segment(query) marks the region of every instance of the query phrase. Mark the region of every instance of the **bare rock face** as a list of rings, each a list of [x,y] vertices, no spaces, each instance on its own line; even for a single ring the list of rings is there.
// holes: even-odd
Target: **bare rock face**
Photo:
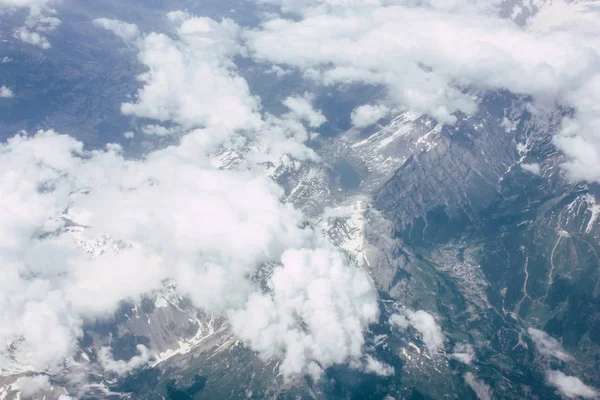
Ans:
[[[433,140],[435,144],[417,150],[410,154],[394,174],[375,194],[375,204],[391,219],[399,226],[406,227],[419,217],[427,219],[427,214],[435,210],[441,210],[450,218],[460,215],[466,216],[469,220],[474,221],[478,213],[497,197],[502,177],[519,162],[520,156],[517,145],[527,139],[519,129],[528,117],[511,99],[498,94],[491,94],[481,101],[479,112],[475,116],[460,118],[455,126],[443,126]]]

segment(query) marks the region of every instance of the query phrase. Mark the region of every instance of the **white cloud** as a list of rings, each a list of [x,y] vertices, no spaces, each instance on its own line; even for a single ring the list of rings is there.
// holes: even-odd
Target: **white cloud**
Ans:
[[[380,120],[388,115],[391,111],[387,106],[381,105],[365,105],[358,107],[352,112],[351,116],[352,126],[359,128],[363,128],[371,125],[376,123]]]
[[[308,137],[307,131],[297,119],[306,120],[310,124],[318,123],[325,118],[308,104],[309,98],[291,98],[288,102],[294,109],[281,119],[268,114],[260,114],[260,100],[251,93],[246,81],[238,73],[231,57],[246,52],[239,42],[240,28],[231,20],[223,19],[220,23],[208,18],[192,16],[185,12],[177,11],[168,14],[168,18],[175,27],[176,34],[172,37],[159,33],[141,34],[135,42],[139,60],[149,70],[138,78],[145,84],[138,92],[135,101],[122,104],[121,110],[124,114],[171,123],[172,128],[165,128],[157,124],[150,124],[142,131],[146,133],[163,135],[200,127],[209,129],[211,134],[205,134],[205,145],[219,146],[229,141],[229,146],[244,146],[251,139],[258,150],[253,156],[267,158],[262,161],[272,161],[287,152],[298,158],[316,158],[315,153],[304,145]],[[243,130],[243,137],[236,134]],[[113,20],[110,25],[119,23]],[[99,27],[107,27],[104,23]]]
[[[434,354],[443,348],[444,341],[445,339],[441,329],[432,315],[425,311],[420,310],[415,312],[411,311],[407,311],[407,316],[413,327],[422,335],[422,339],[430,353]]]
[[[541,171],[541,168],[539,164],[535,163],[530,163],[532,164],[526,163],[522,163],[521,166],[521,168],[525,171],[535,175],[540,175]]]
[[[122,376],[126,375],[134,370],[145,366],[155,358],[155,354],[143,345],[137,345],[136,348],[139,354],[127,361],[121,360],[114,360],[109,347],[102,347],[98,353],[98,359],[105,371]]]
[[[135,133],[131,131],[126,131],[128,132],[125,132],[123,136],[128,139],[131,139],[135,137]]]
[[[317,374],[320,368],[361,356],[364,328],[377,317],[376,294],[366,272],[350,266],[312,230],[300,227],[303,215],[280,202],[281,190],[268,178],[252,172],[214,170],[201,147],[203,131],[194,131],[185,137],[180,145],[151,153],[140,161],[125,161],[118,146],[110,146],[107,150],[84,153],[80,142],[51,132],[40,132],[34,138],[16,137],[0,148],[0,162],[5,172],[0,183],[4,213],[1,227],[3,279],[0,285],[0,307],[3,311],[0,327],[0,341],[11,344],[18,363],[36,369],[51,367],[73,352],[84,320],[110,315],[124,299],[139,301],[141,295],[160,288],[165,278],[174,280],[182,294],[187,296],[199,307],[229,316],[235,333],[265,358],[283,357],[281,368],[285,375],[306,372]],[[127,243],[117,254],[108,252],[92,259],[75,245],[67,233],[37,241],[36,235],[54,231],[64,225],[59,217],[68,206],[70,219],[93,228],[83,233],[90,240],[103,233]],[[276,268],[268,284],[271,290],[265,294],[250,278],[261,265],[280,261],[282,266]],[[0,366],[10,369],[13,364],[3,348],[0,352]]]
[[[286,107],[290,109],[290,113],[287,114],[287,117],[297,119],[306,122],[312,129],[317,128],[327,121],[323,114],[319,111],[314,109],[312,103],[312,98],[308,93],[303,96],[291,96],[286,98],[283,103]]]
[[[24,26],[17,31],[15,36],[22,41],[26,43],[34,45],[40,47],[44,49],[50,49],[51,45],[47,38],[43,36],[39,33],[31,30],[28,27]]]
[[[251,95],[246,81],[237,73],[231,57],[243,51],[237,40],[241,28],[231,20],[227,19],[217,22],[209,18],[191,16],[181,12],[169,13],[169,18],[176,26],[176,37],[172,38],[164,34],[152,33],[146,35],[136,42],[139,52],[139,61],[148,67],[148,71],[138,77],[145,85],[138,93],[136,101],[122,104],[122,112],[127,115],[173,122],[187,128],[210,127],[220,127],[228,131],[238,129],[255,127],[260,124],[260,116],[258,112],[258,100]],[[137,30],[129,24],[114,20],[97,20],[97,25],[115,32],[120,36],[130,38],[133,34],[138,35]]]
[[[528,332],[535,344],[537,349],[542,355],[554,357],[562,361],[569,361],[573,360],[573,357],[563,350],[562,345],[555,339],[543,331],[532,328],[528,328]]]
[[[548,384],[558,389],[561,394],[569,398],[573,398],[596,399],[600,398],[600,393],[595,389],[584,384],[579,378],[572,376],[568,376],[559,371],[553,371],[551,370],[547,372],[546,377]]]
[[[270,282],[273,295],[255,294],[251,296],[245,309],[231,313],[231,322],[238,335],[266,358],[284,356],[280,369],[286,375],[305,373],[318,377],[324,368],[361,357],[364,340],[362,332],[370,322],[374,322],[378,314],[373,287],[362,270],[347,268],[341,255],[331,250],[320,249],[316,250],[287,250],[282,257],[282,267],[276,269]]]
[[[123,105],[123,112],[167,122],[181,130],[182,136],[175,144],[128,160],[119,144],[88,152],[75,138],[43,130],[32,136],[21,134],[0,145],[0,220],[0,264],[4,270],[0,286],[0,342],[12,347],[0,347],[0,367],[3,373],[25,369],[54,371],[65,357],[74,354],[85,322],[112,315],[122,300],[139,301],[142,295],[161,288],[165,280],[175,281],[178,290],[198,307],[228,317],[234,333],[265,359],[280,358],[283,374],[309,373],[317,377],[323,368],[336,363],[362,359],[363,331],[378,318],[377,295],[367,272],[349,264],[318,232],[304,226],[304,216],[288,204],[282,204],[283,190],[265,173],[261,161],[291,152],[297,157],[314,157],[304,144],[308,133],[297,120],[260,114],[260,103],[250,92],[244,79],[238,75],[230,58],[239,52],[235,36],[239,28],[230,21],[217,22],[179,12],[168,15],[177,28],[176,38],[151,32],[136,42],[141,62],[148,66],[137,101]],[[210,162],[224,147],[239,150],[247,162],[238,169],[218,170]],[[105,251],[91,257],[77,242],[107,242],[119,251]],[[106,368],[120,374],[132,365],[114,362],[104,353]],[[264,287],[250,277],[268,268],[274,268]],[[89,228],[74,233],[66,228],[65,217]],[[135,364],[147,358],[143,352]]]
[[[0,86],[0,98],[12,98],[14,95],[13,91],[9,88],[4,85]]]
[[[35,375],[33,376],[25,376],[21,377],[17,380],[13,386],[13,390],[19,390],[21,393],[21,398],[28,399],[33,397],[40,392],[45,391],[51,390],[52,386],[49,379],[48,375]]]
[[[506,89],[519,94],[526,94],[545,104],[557,103],[575,111],[573,118],[566,119],[561,133],[555,137],[555,143],[568,157],[565,169],[573,180],[600,181],[600,99],[600,70],[598,66],[600,46],[600,27],[596,22],[600,16],[600,8],[588,6],[587,2],[570,2],[559,0],[548,3],[522,29],[511,20],[499,18],[499,2],[441,1],[415,2],[391,1],[326,1],[295,2],[276,0],[282,9],[300,15],[295,19],[278,17],[265,21],[260,28],[247,31],[244,35],[251,53],[257,60],[308,71],[312,80],[323,85],[361,83],[381,86],[387,89],[386,99],[399,106],[429,113],[443,123],[454,123],[456,111],[472,114],[478,106],[470,91]]]
[[[99,18],[92,21],[95,26],[101,27],[112,32],[121,39],[125,41],[131,41],[138,38],[140,34],[138,27],[136,25],[113,19]]]
[[[406,329],[410,326],[410,322],[404,315],[398,314],[394,314],[390,316],[390,323],[394,324],[396,326],[401,330],[405,330]]]
[[[56,12],[52,7],[53,0],[0,0],[0,10],[4,8],[10,10],[14,9],[27,8],[29,12],[24,22],[23,26],[19,27],[15,33],[15,37],[26,43],[38,46],[46,50],[52,46],[44,34],[51,32],[58,28],[62,21],[56,17]]]
[[[0,63],[9,63],[13,61],[13,59],[7,56],[4,56],[0,61]]]
[[[471,364],[471,363],[475,358],[475,352],[473,346],[467,343],[459,343],[454,347],[454,351],[451,355],[451,357],[467,365]]]
[[[276,65],[272,65],[270,69],[265,72],[268,73],[272,73],[276,74],[280,78],[287,75],[291,73],[291,71],[287,70],[285,70],[282,68]]]
[[[166,136],[170,135],[176,132],[176,129],[171,128],[171,129],[165,127],[160,125],[152,124],[151,125],[147,125],[142,128],[142,132],[147,135]]]
[[[480,380],[475,377],[471,372],[467,372],[464,376],[465,381],[472,389],[476,394],[479,400],[492,400],[491,392],[490,388],[484,383]]]
[[[368,354],[366,357],[366,362],[363,370],[367,373],[372,373],[381,376],[389,376],[394,375],[395,371],[393,367],[389,365],[377,360]]]
[[[421,334],[422,340],[430,353],[435,354],[444,347],[445,338],[440,327],[436,322],[434,316],[423,310],[414,311],[410,310],[404,310],[404,315],[395,314],[390,317],[390,322],[403,330],[410,326],[411,326]]]

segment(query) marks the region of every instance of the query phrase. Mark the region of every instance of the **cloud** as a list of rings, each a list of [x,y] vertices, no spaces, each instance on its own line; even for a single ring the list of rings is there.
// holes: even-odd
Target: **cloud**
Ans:
[[[50,48],[51,44],[44,35],[57,29],[62,23],[60,19],[56,17],[56,12],[52,7],[53,0],[0,0],[0,10],[4,8],[10,10],[23,8],[27,8],[29,12],[24,22],[24,25],[18,28],[15,33],[15,37],[26,43],[38,46],[44,49]]]
[[[52,386],[49,379],[48,375],[35,375],[33,376],[25,376],[21,377],[17,380],[13,386],[13,390],[19,390],[21,393],[21,398],[26,398],[24,399],[32,398],[38,393],[43,391],[47,391],[51,390]]]
[[[554,357],[562,361],[569,361],[573,360],[573,357],[563,350],[562,346],[557,340],[553,338],[543,331],[532,328],[528,328],[528,332],[535,344],[537,349],[542,355]]]
[[[312,103],[312,98],[309,94],[305,94],[303,97],[295,96],[288,97],[282,102],[286,107],[290,109],[290,113],[287,114],[287,117],[297,119],[306,122],[312,129],[317,128],[327,121],[323,114],[321,112],[314,109]]]
[[[138,27],[134,24],[123,22],[119,20],[103,18],[99,18],[92,21],[95,26],[101,27],[112,32],[121,39],[125,41],[131,41],[138,38],[140,34]]]
[[[391,323],[397,326],[400,330],[404,330],[408,328],[410,326],[410,322],[404,315],[398,314],[394,314],[390,316],[390,323]]]
[[[13,91],[9,88],[4,85],[0,86],[0,98],[12,98],[14,95]]]
[[[441,348],[443,350],[444,336],[439,326],[432,315],[422,310],[414,312],[410,311],[407,312],[407,316],[413,327],[422,335],[422,339],[429,351],[433,354],[437,353]]]
[[[291,73],[291,71],[285,70],[282,68],[276,65],[272,65],[270,69],[266,71],[267,74],[271,74],[272,73],[276,74],[280,78],[287,75]]]
[[[39,33],[31,30],[27,27],[23,25],[17,32],[15,36],[22,41],[26,43],[34,45],[40,47],[44,49],[50,49],[51,45],[47,38],[43,36]]]
[[[312,82],[326,86],[359,83],[386,88],[383,99],[400,107],[426,112],[442,123],[454,124],[457,112],[472,114],[478,105],[474,94],[481,91],[506,89],[514,93],[532,96],[539,104],[556,104],[575,111],[573,116],[565,120],[561,131],[555,138],[555,143],[569,159],[563,167],[572,180],[600,181],[600,91],[600,28],[595,22],[600,16],[600,9],[587,6],[587,2],[570,2],[559,0],[540,5],[540,11],[529,17],[524,28],[501,16],[500,2],[440,1],[413,2],[397,1],[321,1],[295,2],[276,0],[283,11],[297,13],[295,18],[284,15],[266,20],[260,27],[245,31],[244,36],[251,55],[259,61],[310,72]]]
[[[141,130],[149,134],[165,135],[197,128],[210,130],[211,134],[204,135],[206,147],[226,145],[245,147],[251,140],[257,150],[252,156],[258,162],[274,161],[283,154],[288,153],[297,158],[316,158],[315,153],[303,144],[309,136],[301,121],[316,124],[324,117],[309,104],[309,97],[290,98],[286,102],[295,109],[281,119],[268,114],[261,114],[260,99],[252,94],[245,79],[239,73],[231,58],[246,52],[239,40],[241,28],[228,18],[218,22],[209,18],[193,16],[185,12],[175,11],[168,14],[168,19],[174,27],[175,35],[170,36],[160,33],[139,34],[138,39],[133,42],[138,52],[138,60],[149,70],[138,77],[143,83],[143,87],[138,91],[134,101],[122,104],[121,111],[125,114],[169,124],[169,128],[156,124],[150,124]],[[132,25],[111,19],[109,23],[97,23],[99,27],[108,29]]]
[[[227,130],[255,127],[260,124],[259,105],[257,98],[252,95],[246,82],[236,71],[236,67],[231,58],[242,51],[238,38],[240,27],[230,19],[224,19],[220,22],[204,17],[195,17],[183,12],[171,12],[168,16],[175,26],[175,38],[161,33],[151,33],[143,36],[135,43],[139,50],[138,58],[149,70],[138,77],[145,85],[138,91],[135,102],[124,103],[121,108],[123,114],[163,121],[171,121],[186,128],[213,127],[220,127]],[[115,32],[121,37],[128,40],[139,35],[136,26],[118,20],[96,20],[96,25]]]
[[[178,291],[197,307],[228,318],[235,334],[264,359],[281,359],[280,369],[285,376],[307,373],[317,378],[322,370],[333,364],[362,360],[363,332],[378,316],[377,295],[368,273],[350,264],[318,231],[306,226],[303,213],[282,202],[283,190],[269,177],[262,163],[266,158],[278,163],[278,157],[291,152],[297,157],[315,159],[304,143],[308,133],[295,118],[278,118],[261,112],[259,99],[255,98],[230,59],[240,52],[236,37],[239,28],[231,21],[215,21],[175,11],[168,16],[177,29],[174,38],[158,33],[144,34],[135,42],[140,61],[149,67],[135,101],[122,106],[124,113],[164,122],[179,129],[182,136],[170,146],[153,150],[130,160],[119,145],[111,144],[102,149],[84,150],[82,142],[51,130],[29,135],[22,133],[0,144],[0,220],[0,263],[3,275],[0,286],[0,348],[0,367],[5,374],[28,370],[53,372],[60,370],[63,359],[74,354],[85,324],[113,315],[122,300],[140,302],[142,295],[161,289],[166,281],[175,283]],[[141,349],[139,357],[125,364],[113,360],[105,350],[100,353],[106,369],[120,374],[140,364],[150,356]],[[235,149],[246,162],[230,169],[217,169],[210,161],[225,149]]]
[[[166,128],[160,125],[151,124],[143,127],[142,128],[142,132],[147,135],[166,136],[168,136],[173,134],[178,130],[171,128],[172,129]]]
[[[352,126],[359,128],[363,128],[374,124],[380,120],[388,115],[391,111],[389,108],[383,105],[365,105],[358,107],[352,112],[351,116]]]
[[[525,171],[535,175],[540,175],[541,171],[541,168],[539,164],[535,163],[527,164],[529,163],[522,163],[521,166],[521,168]]]
[[[286,375],[305,373],[318,377],[324,368],[361,357],[364,340],[362,333],[368,324],[375,321],[378,314],[373,288],[362,270],[347,268],[341,255],[333,250],[319,249],[315,250],[287,250],[282,257],[282,267],[276,269],[270,281],[272,295],[256,294],[251,296],[245,309],[231,313],[230,320],[240,337],[267,358],[284,356],[280,369]]]
[[[471,364],[471,363],[475,358],[475,352],[473,346],[467,343],[458,343],[454,348],[454,352],[450,356],[455,359],[467,365]]]
[[[492,400],[491,392],[490,388],[484,383],[480,380],[475,377],[471,372],[467,372],[464,376],[465,381],[471,388],[476,394],[479,400]]]
[[[394,375],[395,371],[393,367],[389,365],[379,361],[368,355],[366,357],[366,362],[363,370],[367,373],[372,373],[381,376],[390,376]]]
[[[441,329],[431,314],[423,310],[414,311],[410,310],[404,310],[405,315],[395,314],[390,317],[390,322],[403,330],[410,326],[411,326],[421,334],[422,340],[430,353],[435,354],[444,347],[445,338]]]
[[[119,360],[114,360],[109,347],[102,347],[98,353],[98,359],[104,370],[108,372],[123,376],[136,369],[146,366],[155,357],[154,353],[143,345],[137,345],[136,348],[139,354],[140,355],[133,356],[129,361]]]
[[[204,132],[193,131],[177,146],[154,152],[138,162],[125,160],[118,145],[103,151],[83,152],[81,143],[53,132],[40,132],[34,137],[16,136],[0,147],[0,163],[6,171],[0,184],[2,196],[3,223],[1,227],[3,279],[0,285],[0,307],[3,311],[0,332],[1,341],[11,346],[11,355],[0,349],[0,365],[6,369],[17,368],[11,359],[37,370],[53,367],[75,350],[84,321],[108,316],[116,310],[121,300],[139,301],[142,294],[159,289],[166,278],[175,281],[181,293],[203,309],[229,316],[235,333],[266,359],[282,357],[281,369],[287,375],[308,372],[317,376],[321,368],[361,356],[364,328],[377,317],[376,293],[366,272],[351,266],[314,231],[301,227],[303,216],[291,207],[280,203],[281,190],[268,178],[252,172],[215,170],[202,152],[194,151]],[[118,241],[118,253],[108,252],[91,258],[73,242],[62,217],[67,208],[69,219],[92,228],[81,233],[88,242],[104,234]],[[250,278],[267,263],[280,263],[267,283],[269,289],[266,293]],[[58,232],[43,240],[37,238],[51,232]]]
[[[596,399],[600,398],[600,393],[595,389],[584,384],[579,378],[572,376],[568,376],[559,371],[553,371],[551,370],[547,372],[546,377],[548,384],[558,389],[560,393],[568,398],[573,398]]]

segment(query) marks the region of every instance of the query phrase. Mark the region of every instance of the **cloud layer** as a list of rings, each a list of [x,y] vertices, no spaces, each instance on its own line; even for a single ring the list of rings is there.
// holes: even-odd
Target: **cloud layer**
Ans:
[[[307,373],[316,377],[330,365],[362,358],[363,332],[378,316],[376,293],[367,272],[349,264],[319,233],[306,226],[303,214],[281,201],[283,190],[270,178],[263,164],[265,160],[276,162],[284,154],[314,159],[314,154],[303,144],[309,128],[323,120],[304,96],[287,102],[291,113],[280,118],[261,112],[259,103],[230,59],[241,51],[235,39],[240,29],[231,21],[195,17],[179,11],[167,15],[177,33],[173,38],[160,33],[144,34],[119,21],[97,19],[96,24],[133,44],[148,72],[140,77],[143,85],[134,101],[124,104],[121,111],[175,128],[181,136],[173,145],[151,151],[133,160],[127,157],[120,146],[112,143],[104,149],[86,150],[77,139],[48,130],[29,135],[22,133],[0,144],[0,220],[0,262],[3,278],[0,282],[0,339],[0,374],[22,371],[58,371],[64,358],[74,354],[85,323],[111,316],[122,300],[139,301],[142,295],[161,289],[165,281],[174,281],[179,291],[200,308],[228,317],[234,333],[266,359],[279,358],[284,376]],[[99,356],[106,370],[121,375],[149,360],[150,352],[141,347],[139,356],[128,362],[115,362],[105,348]],[[233,169],[216,169],[210,160],[225,149],[234,149],[247,160]],[[89,255],[82,246],[93,247],[100,243],[105,249]]]
[[[387,90],[386,100],[405,108],[427,112],[443,123],[454,124],[456,112],[473,113],[477,107],[476,95],[478,91],[506,89],[515,93],[529,95],[541,104],[556,104],[575,111],[573,117],[565,119],[561,133],[555,139],[555,143],[568,157],[565,169],[573,180],[600,181],[600,94],[600,29],[596,22],[600,17],[600,9],[597,1],[568,2],[564,0],[539,3],[539,12],[529,18],[524,28],[501,16],[501,2],[441,1],[341,1],[325,0],[302,2],[271,0],[286,12],[297,13],[297,18],[275,17],[265,21],[261,27],[245,33],[248,48],[256,60],[304,70],[306,79],[325,86],[359,83],[381,86]],[[361,126],[373,121],[361,117],[371,115],[371,120],[377,118],[372,109],[365,108],[355,111],[355,126]],[[515,19],[522,10],[514,9]]]

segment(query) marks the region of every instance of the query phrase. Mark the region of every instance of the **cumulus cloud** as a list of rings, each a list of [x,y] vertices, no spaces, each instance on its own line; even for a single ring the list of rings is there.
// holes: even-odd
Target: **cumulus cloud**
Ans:
[[[245,81],[237,72],[231,58],[240,52],[235,37],[239,28],[229,20],[218,22],[178,12],[168,14],[177,31],[175,38],[158,33],[142,34],[135,44],[141,61],[150,70],[141,78],[144,84],[135,101],[123,105],[123,112],[176,125],[183,135],[172,145],[129,160],[120,145],[112,144],[103,149],[84,150],[82,142],[53,131],[40,131],[34,135],[20,134],[0,144],[0,220],[0,262],[3,278],[0,282],[0,372],[12,373],[24,370],[56,371],[64,358],[74,354],[85,323],[112,315],[123,300],[139,302],[143,295],[160,289],[166,281],[174,281],[179,291],[199,308],[228,317],[234,333],[265,359],[279,358],[284,376],[307,373],[316,377],[329,365],[362,359],[363,331],[378,318],[377,294],[367,273],[348,262],[320,233],[306,226],[303,214],[290,205],[282,203],[283,191],[265,172],[262,160],[294,151],[297,156],[312,157],[303,143],[307,136],[302,124],[293,118],[279,118],[261,113],[259,100],[251,94]],[[226,148],[235,148],[249,161],[238,168],[216,169],[210,160]],[[105,349],[100,355],[106,369],[121,374],[143,363],[150,355],[142,348],[138,357],[124,363],[115,361]],[[87,253],[84,247],[97,242],[110,243],[113,250]],[[265,275],[263,283],[252,278]]]
[[[4,85],[0,86],[0,98],[12,98],[14,95],[13,91],[11,89]]]
[[[326,119],[320,111],[314,109],[312,103],[312,98],[308,93],[303,96],[291,96],[285,99],[283,103],[286,107],[290,109],[290,113],[287,114],[288,117],[297,119],[305,122],[312,128],[317,128],[327,121]]]
[[[381,376],[389,376],[394,375],[395,371],[393,367],[378,360],[369,355],[366,358],[366,362],[364,368],[364,372],[375,374]]]
[[[196,17],[181,11],[174,11],[166,15],[174,27],[175,35],[171,36],[161,33],[138,34],[138,39],[132,42],[138,51],[138,60],[149,70],[138,77],[144,84],[135,97],[134,101],[122,104],[121,110],[124,114],[169,123],[170,129],[158,124],[150,124],[141,129],[145,134],[166,135],[196,128],[209,129],[211,133],[205,135],[205,145],[219,146],[228,141],[230,146],[245,146],[250,139],[261,151],[254,154],[257,158],[268,156],[276,158],[286,153],[298,158],[315,157],[315,153],[304,145],[309,135],[300,120],[313,125],[325,118],[309,104],[309,97],[290,98],[286,101],[293,109],[282,119],[260,112],[260,100],[250,92],[247,82],[238,72],[232,58],[246,51],[239,41],[241,28],[231,20],[225,18],[219,22],[206,17]],[[96,26],[111,30],[131,25],[117,20],[103,21]],[[243,137],[234,133],[244,131]],[[133,32],[134,28],[126,28]]]
[[[535,344],[537,349],[542,355],[554,357],[562,361],[569,361],[573,360],[573,357],[563,350],[562,345],[555,339],[543,331],[532,328],[528,328],[528,332]]]
[[[459,343],[454,347],[454,351],[451,355],[451,357],[465,364],[469,365],[475,358],[475,351],[472,345],[465,343]]]
[[[541,168],[539,164],[535,163],[530,163],[532,164],[526,163],[522,163],[521,166],[521,168],[525,171],[535,175],[540,175],[541,171]]]
[[[351,114],[351,121],[353,126],[359,128],[363,128],[371,125],[376,123],[380,120],[388,115],[391,111],[387,106],[381,105],[364,105],[356,108]]]
[[[154,124],[150,124],[143,127],[142,128],[142,132],[147,135],[166,136],[173,134],[177,131],[176,129],[172,128],[167,128],[163,126]]]
[[[596,22],[600,16],[600,9],[583,2],[554,1],[541,4],[539,12],[529,17],[524,28],[501,16],[500,2],[444,1],[409,2],[401,1],[344,1],[318,0],[303,2],[271,0],[286,12],[297,13],[297,17],[277,16],[265,21],[260,28],[247,31],[244,35],[251,54],[257,60],[310,72],[310,79],[325,86],[354,83],[373,85],[386,88],[386,99],[401,107],[427,112],[440,122],[451,124],[455,122],[457,112],[471,114],[477,109],[477,101],[473,94],[479,91],[506,89],[518,94],[527,94],[543,104],[556,104],[574,110],[574,115],[564,121],[562,130],[555,138],[555,143],[568,157],[565,169],[573,180],[600,181],[600,108],[600,55],[600,29]]]
[[[490,388],[484,383],[480,380],[475,377],[471,372],[467,372],[464,376],[465,381],[471,388],[476,394],[479,400],[492,400],[491,392]]]
[[[127,361],[123,360],[114,360],[109,347],[102,347],[98,353],[98,359],[105,371],[116,374],[120,376],[124,376],[134,370],[145,366],[156,357],[145,345],[137,345],[136,348],[139,354]]]
[[[436,322],[434,316],[423,310],[414,311],[410,310],[405,310],[403,315],[395,314],[390,317],[390,322],[401,329],[405,329],[410,326],[420,333],[423,342],[431,354],[437,354],[444,346],[445,338],[440,326]]]
[[[51,47],[51,45],[47,38],[43,36],[39,33],[35,31],[30,30],[27,26],[22,26],[18,31],[15,36],[22,41],[26,43],[34,45],[42,48],[47,49]]]
[[[396,326],[401,330],[405,330],[406,329],[410,326],[410,322],[404,315],[398,314],[394,314],[390,316],[390,323],[391,323]]]
[[[48,39],[44,35],[53,31],[61,25],[61,20],[56,17],[56,12],[52,7],[53,0],[0,0],[0,9],[6,9],[10,10],[23,8],[27,8],[29,12],[22,26],[17,29],[14,36],[26,43],[38,46],[44,49],[49,49],[51,45]]]
[[[13,390],[19,390],[21,393],[21,398],[27,399],[32,398],[39,393],[43,391],[51,390],[52,386],[49,379],[48,375],[36,375],[32,376],[24,376],[19,378],[13,385]]]
[[[291,73],[291,71],[287,70],[285,70],[282,68],[276,65],[272,65],[270,69],[265,72],[269,74],[272,73],[273,73],[279,77],[281,78],[282,77],[287,75]]]
[[[201,152],[194,151],[205,132],[194,131],[184,138],[181,145],[154,152],[138,162],[125,160],[118,146],[110,146],[106,151],[83,152],[81,143],[53,132],[41,132],[33,137],[16,136],[0,148],[0,163],[5,169],[0,187],[4,213],[1,231],[3,278],[0,284],[0,307],[3,311],[0,327],[0,340],[11,347],[0,350],[0,365],[8,370],[18,364],[43,369],[56,365],[75,350],[84,320],[109,316],[123,299],[139,301],[141,295],[160,288],[165,279],[175,280],[182,294],[188,296],[198,307],[229,316],[235,333],[266,359],[277,357],[283,358],[281,369],[285,374],[310,373],[317,376],[321,368],[361,356],[364,328],[377,317],[376,294],[366,272],[350,266],[312,230],[301,227],[302,215],[291,207],[280,203],[281,190],[268,178],[251,172],[215,170]],[[88,240],[106,234],[125,243],[119,251],[91,258],[75,245],[65,230],[65,217],[91,228],[83,233]],[[266,293],[251,278],[264,263],[280,263],[267,283],[269,289]],[[53,236],[40,240],[40,236],[53,232]]]
[[[140,62],[148,67],[148,71],[138,77],[144,84],[137,94],[136,101],[122,104],[123,114],[163,121],[171,121],[187,128],[195,128],[211,126],[219,126],[227,130],[255,127],[260,123],[260,116],[257,112],[259,104],[257,99],[252,95],[246,82],[236,71],[236,67],[231,58],[242,51],[237,39],[241,28],[232,20],[224,19],[220,22],[204,17],[194,17],[182,12],[171,12],[168,17],[176,26],[176,38],[160,33],[151,33],[144,36],[137,41]],[[129,24],[114,20],[97,20],[96,25],[115,32],[121,37],[129,39],[140,34]]]
[[[238,335],[267,358],[285,354],[280,369],[287,376],[306,372],[317,378],[326,367],[360,357],[364,340],[362,332],[369,323],[374,321],[378,314],[372,286],[361,270],[347,268],[341,255],[330,250],[319,249],[315,250],[287,250],[282,257],[282,267],[276,269],[270,281],[272,295],[255,294],[251,296],[245,309],[231,313],[231,322]]]
[[[568,376],[559,371],[553,371],[551,370],[547,372],[546,377],[548,384],[558,389],[560,393],[568,398],[573,398],[596,399],[600,398],[600,392],[591,387],[584,384],[579,378],[572,376]]]
[[[127,23],[119,20],[103,18],[99,18],[92,21],[95,26],[101,27],[112,32],[117,36],[123,40],[127,41],[131,41],[138,38],[140,34],[138,27],[134,24]]]

